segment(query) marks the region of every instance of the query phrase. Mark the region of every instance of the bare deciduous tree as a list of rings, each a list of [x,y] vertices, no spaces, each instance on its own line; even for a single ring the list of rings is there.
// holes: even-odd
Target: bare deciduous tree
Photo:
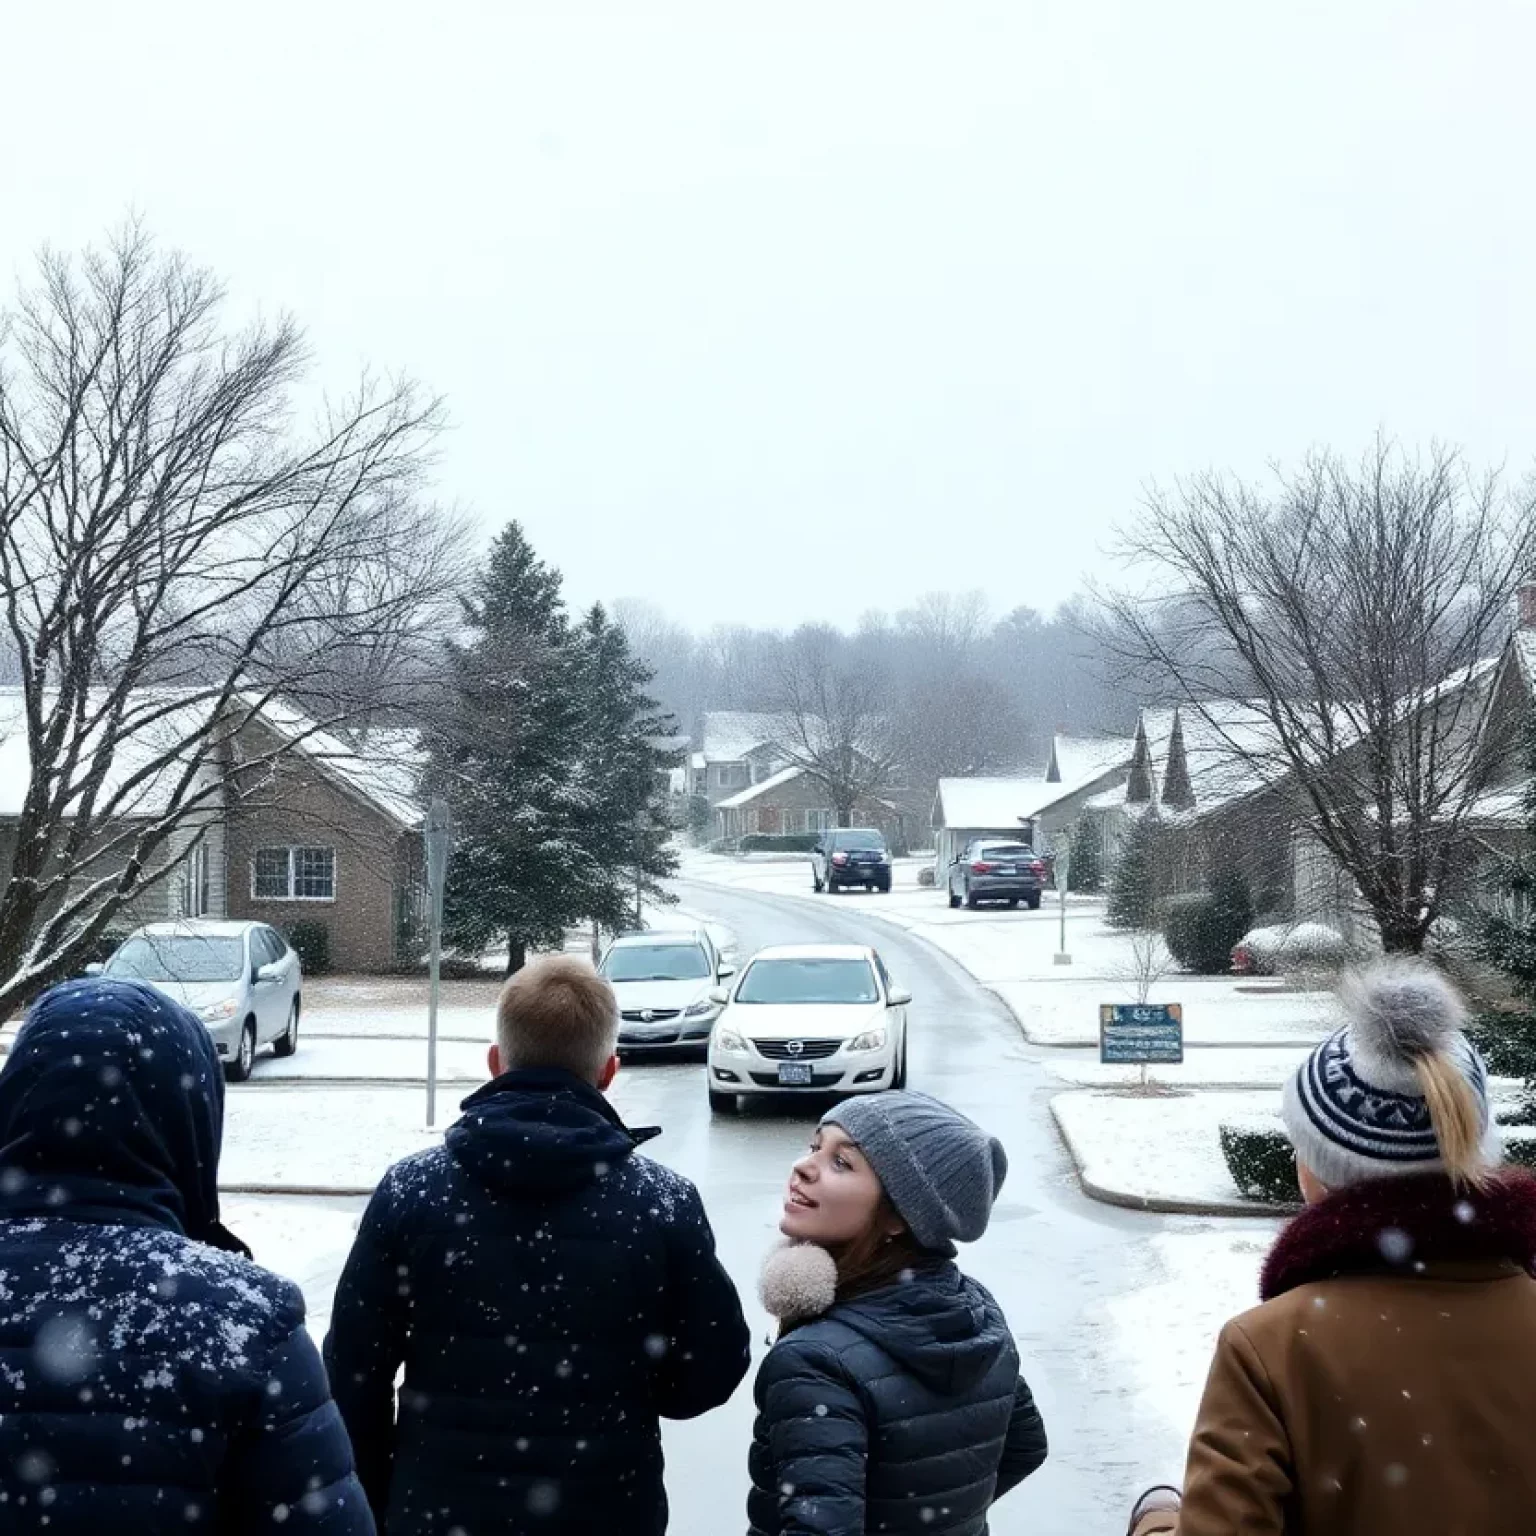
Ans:
[[[840,636],[833,630],[808,626],[796,632],[773,659],[764,687],[771,712],[780,717],[781,728],[776,740],[790,763],[800,768],[827,793],[838,826],[850,826],[858,803],[889,788],[900,756],[890,716],[891,700],[884,672],[871,663],[849,665],[840,654]]]
[[[311,430],[295,428],[293,396],[308,362],[301,332],[286,318],[231,333],[220,325],[223,292],[214,278],[132,228],[77,260],[48,252],[0,336],[0,615],[21,676],[3,730],[24,734],[31,773],[13,820],[10,874],[0,898],[0,1013],[81,962],[122,907],[164,879],[213,811],[262,787],[265,769],[317,731],[347,724],[376,705],[397,661],[427,639],[452,580],[452,528],[418,499],[440,408],[408,382],[365,378],[348,398],[321,403]],[[254,746],[248,721],[272,702],[297,697],[324,703],[323,713]]]
[[[1126,661],[1144,664],[1241,784],[1285,786],[1297,829],[1317,840],[1358,889],[1388,950],[1417,952],[1454,878],[1469,816],[1485,784],[1494,658],[1509,630],[1514,591],[1536,564],[1536,522],[1530,490],[1511,492],[1497,474],[1473,474],[1457,452],[1436,448],[1421,460],[1380,439],[1355,467],[1322,452],[1263,488],[1212,472],[1150,497],[1140,520],[1123,533],[1122,550],[1159,598],[1112,593],[1106,601],[1113,641]]]

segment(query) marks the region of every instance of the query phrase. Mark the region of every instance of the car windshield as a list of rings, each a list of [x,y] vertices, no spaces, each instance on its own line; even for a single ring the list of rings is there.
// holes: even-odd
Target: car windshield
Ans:
[[[1035,856],[1030,848],[1017,844],[991,844],[980,847],[979,856],[986,859],[1015,860],[1033,860]]]
[[[699,945],[687,943],[618,946],[610,950],[601,967],[602,974],[613,982],[621,982],[705,979],[710,975],[707,957]]]
[[[736,1002],[747,1004],[869,1004],[879,1001],[873,970],[864,959],[785,959],[757,960],[750,967],[736,996]]]
[[[835,833],[830,840],[830,848],[841,851],[885,851],[884,839],[878,831],[864,830],[849,830]]]
[[[244,965],[244,942],[239,937],[167,936],[133,936],[121,946],[105,968],[105,974],[116,977],[158,982],[196,983],[234,981],[242,976]]]

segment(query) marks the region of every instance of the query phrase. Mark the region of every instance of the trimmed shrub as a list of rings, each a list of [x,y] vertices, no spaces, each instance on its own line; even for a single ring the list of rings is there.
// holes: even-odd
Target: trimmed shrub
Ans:
[[[1233,948],[1240,942],[1251,920],[1251,910],[1242,876],[1230,875],[1211,893],[1179,896],[1168,899],[1161,907],[1161,929],[1170,953],[1183,968],[1196,974],[1217,975],[1229,972]]]
[[[282,925],[284,936],[299,958],[304,975],[310,977],[328,974],[331,969],[331,958],[329,928],[325,922],[315,919],[298,919]]]
[[[1300,1204],[1302,1199],[1292,1147],[1280,1122],[1261,1118],[1235,1120],[1221,1124],[1219,1134],[1223,1155],[1234,1182],[1245,1198],[1276,1204]]]
[[[1503,1137],[1505,1162],[1527,1169],[1536,1169],[1536,1127],[1520,1126],[1509,1129]]]
[[[926,865],[918,871],[917,883],[920,888],[934,888],[936,884],[936,875],[932,865]]]
[[[1481,1013],[1471,1021],[1467,1031],[1483,1055],[1489,1070],[1493,1075],[1531,1080],[1536,1077],[1536,1014]]]
[[[695,793],[687,797],[686,821],[688,830],[695,843],[703,843],[707,841],[712,819],[712,810],[707,797],[703,794]]]
[[[809,853],[818,841],[819,835],[815,833],[800,833],[796,834],[749,834],[740,839],[740,851],[744,853]]]
[[[737,840],[733,838],[722,838],[709,841],[706,851],[712,854],[721,855],[733,855],[739,851]]]
[[[1337,930],[1320,923],[1304,922],[1254,928],[1243,934],[1233,947],[1232,966],[1239,974],[1272,975],[1284,972],[1321,972],[1341,969],[1352,957],[1349,945]]]

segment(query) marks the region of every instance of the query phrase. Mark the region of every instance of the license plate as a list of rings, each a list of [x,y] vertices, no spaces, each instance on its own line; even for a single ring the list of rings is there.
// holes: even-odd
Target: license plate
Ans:
[[[1019,873],[1014,866],[998,865],[994,872],[999,875],[1013,876]]]
[[[811,1063],[793,1062],[783,1062],[778,1065],[778,1080],[781,1085],[794,1086],[811,1086],[813,1079],[813,1069]]]

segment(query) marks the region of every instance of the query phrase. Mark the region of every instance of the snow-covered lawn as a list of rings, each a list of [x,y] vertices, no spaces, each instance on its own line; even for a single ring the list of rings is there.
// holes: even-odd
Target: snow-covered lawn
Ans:
[[[1307,1053],[1304,1047],[1287,1048],[1276,1047],[1248,1049],[1198,1048],[1187,1051],[1184,1064],[1148,1067],[1149,1082],[1176,1088],[1279,1089]],[[1111,1088],[1138,1086],[1141,1081],[1140,1068],[1102,1065],[1093,1054],[1064,1053],[1048,1057],[1042,1064],[1060,1081],[1080,1087]]]
[[[1273,1112],[1278,1107],[1279,1095],[1272,1091],[1147,1094],[1123,1092],[1068,1092],[1052,1099],[1053,1114],[1089,1192],[1121,1203],[1142,1204],[1162,1210],[1250,1208],[1229,1174],[1219,1145],[1219,1125],[1227,1118]]]

